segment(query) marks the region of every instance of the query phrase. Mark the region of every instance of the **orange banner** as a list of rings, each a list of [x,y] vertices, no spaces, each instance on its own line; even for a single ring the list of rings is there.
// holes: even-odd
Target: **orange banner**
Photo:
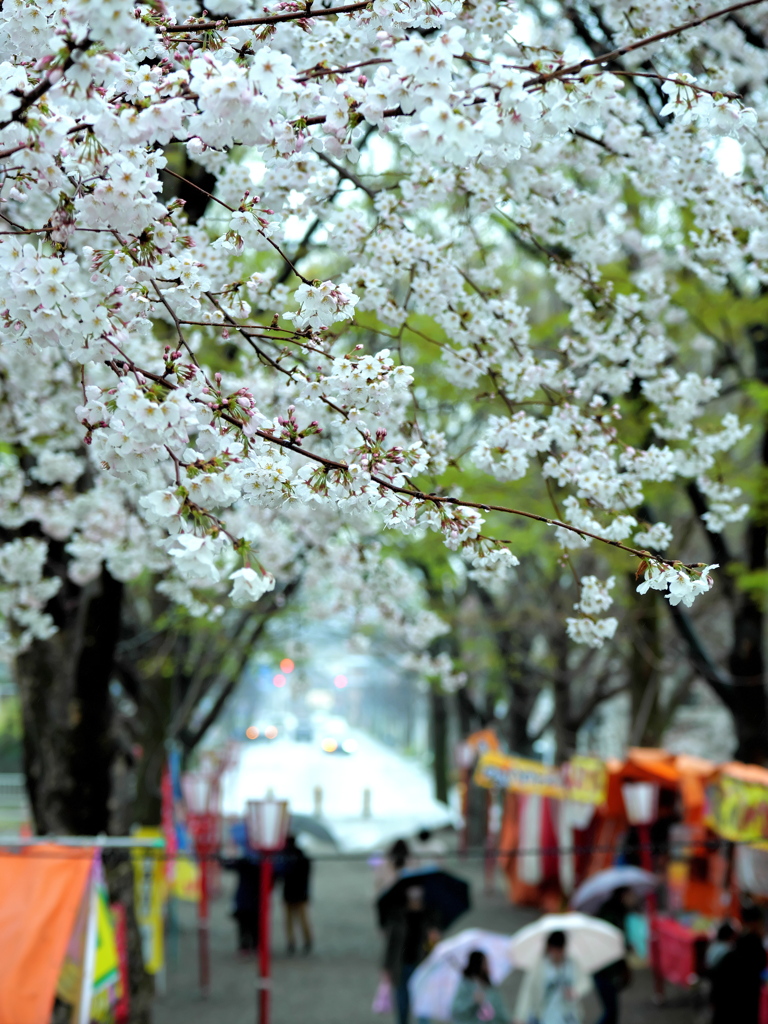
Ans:
[[[55,993],[67,946],[92,865],[94,850],[86,848],[68,848],[46,843],[18,853],[0,850],[0,1024],[43,1024],[50,1019]]]

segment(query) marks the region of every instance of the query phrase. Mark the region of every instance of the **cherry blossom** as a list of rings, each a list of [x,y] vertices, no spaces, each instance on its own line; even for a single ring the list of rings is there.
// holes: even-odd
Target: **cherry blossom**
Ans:
[[[324,560],[328,536],[344,536],[349,550],[393,529],[418,541],[433,530],[483,587],[515,573],[514,524],[523,517],[541,524],[542,537],[573,564],[589,557],[568,632],[575,641],[596,645],[613,635],[618,620],[606,616],[618,558],[645,574],[638,591],[663,590],[672,605],[688,604],[711,588],[713,566],[695,562],[666,522],[646,522],[649,489],[696,486],[708,505],[703,522],[716,533],[747,515],[746,500],[727,473],[729,456],[748,434],[729,401],[724,372],[678,295],[683,278],[712,293],[734,279],[745,295],[758,295],[768,281],[764,84],[768,55],[758,0],[742,0],[736,22],[712,4],[641,0],[629,21],[619,0],[597,3],[606,52],[589,50],[572,19],[524,2],[383,0],[328,7],[232,0],[211,17],[191,0],[131,4],[118,0],[10,0],[0,11],[0,269],[0,424],[0,610],[11,647],[51,635],[45,604],[60,581],[47,566],[51,543],[64,545],[73,581],[87,583],[105,567],[120,581],[151,573],[164,593],[197,612],[227,596],[237,604],[257,599],[314,544]],[[742,169],[723,165],[726,145]]]

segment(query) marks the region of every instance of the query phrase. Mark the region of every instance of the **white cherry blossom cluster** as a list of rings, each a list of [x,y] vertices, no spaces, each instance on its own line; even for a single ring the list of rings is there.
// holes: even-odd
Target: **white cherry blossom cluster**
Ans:
[[[649,589],[654,590],[666,591],[665,596],[673,607],[682,603],[685,607],[690,607],[697,596],[710,590],[713,585],[711,570],[718,568],[718,564],[702,565],[693,569],[683,566],[668,567],[651,562],[644,571],[644,580],[637,586],[638,593],[645,594]]]
[[[199,613],[209,592],[239,604],[258,599],[313,545],[344,529],[351,545],[388,527],[419,538],[436,529],[485,587],[514,572],[517,561],[499,517],[529,516],[576,561],[584,547],[607,546],[648,567],[642,588],[664,590],[671,603],[688,603],[711,586],[710,566],[683,562],[670,524],[644,522],[648,485],[665,489],[672,504],[692,481],[708,505],[703,522],[714,533],[746,516],[747,504],[727,476],[727,458],[748,436],[729,400],[722,369],[678,295],[683,278],[711,293],[735,280],[744,295],[758,295],[768,282],[767,112],[762,98],[768,62],[758,5],[744,1],[736,23],[710,3],[640,1],[628,26],[621,0],[597,3],[610,59],[594,55],[566,10],[491,0],[371,0],[341,7],[229,0],[211,17],[193,0],[11,0],[0,9],[0,342],[0,509],[3,618],[23,645],[53,628],[45,610],[56,580],[48,563],[51,541],[62,545],[72,580],[86,583],[104,568],[123,581],[151,571],[165,593]],[[568,632],[577,641],[594,645],[613,635],[616,619],[599,617],[612,583],[586,575]],[[28,572],[15,569],[19,543],[29,546]],[[736,150],[740,169],[723,167],[722,154]],[[201,201],[193,217],[178,192]]]
[[[566,622],[566,629],[569,636],[576,642],[599,648],[605,641],[614,637],[619,621],[614,617],[598,618],[600,614],[610,608],[614,601],[610,593],[615,587],[615,577],[610,577],[603,581],[591,575],[580,578],[580,599],[573,608],[580,613],[578,617],[567,617]]]

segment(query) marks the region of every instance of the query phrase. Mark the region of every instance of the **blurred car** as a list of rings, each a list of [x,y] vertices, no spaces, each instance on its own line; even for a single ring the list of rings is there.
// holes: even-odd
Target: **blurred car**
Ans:
[[[320,734],[322,736],[321,747],[325,753],[346,755],[354,753],[358,747],[358,742],[349,735],[349,727],[345,718],[337,716],[329,716],[324,720]]]
[[[325,753],[347,755],[354,753],[358,748],[357,740],[351,737],[341,738],[334,736],[325,736],[321,743],[321,747]]]
[[[277,738],[279,734],[279,730],[277,726],[271,723],[260,723],[249,726],[246,730],[246,738],[253,741],[271,741]]]
[[[311,721],[307,719],[308,720],[300,720],[297,724],[294,731],[294,738],[296,742],[311,742],[314,737],[314,729]]]

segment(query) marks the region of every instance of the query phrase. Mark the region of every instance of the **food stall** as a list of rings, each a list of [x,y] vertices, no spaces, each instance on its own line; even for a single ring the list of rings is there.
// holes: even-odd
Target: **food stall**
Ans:
[[[502,792],[504,801],[499,843],[501,862],[509,882],[511,901],[517,904],[539,906],[548,909],[559,909],[565,898],[585,875],[588,858],[583,853],[594,845],[593,822],[596,808],[606,801],[608,774],[604,763],[596,758],[576,756],[562,766],[548,766],[535,761],[489,750],[478,761],[472,780],[475,786]]]
[[[691,758],[678,758],[676,766],[680,774],[685,810],[682,820],[672,828],[667,876],[668,912],[655,918],[652,925],[658,952],[654,967],[658,989],[663,990],[664,982],[687,986],[695,984],[701,976],[704,951],[722,919],[738,919],[741,895],[747,893],[756,900],[768,898],[768,854],[760,847],[768,842],[768,770],[758,766],[733,763],[717,766]]]

